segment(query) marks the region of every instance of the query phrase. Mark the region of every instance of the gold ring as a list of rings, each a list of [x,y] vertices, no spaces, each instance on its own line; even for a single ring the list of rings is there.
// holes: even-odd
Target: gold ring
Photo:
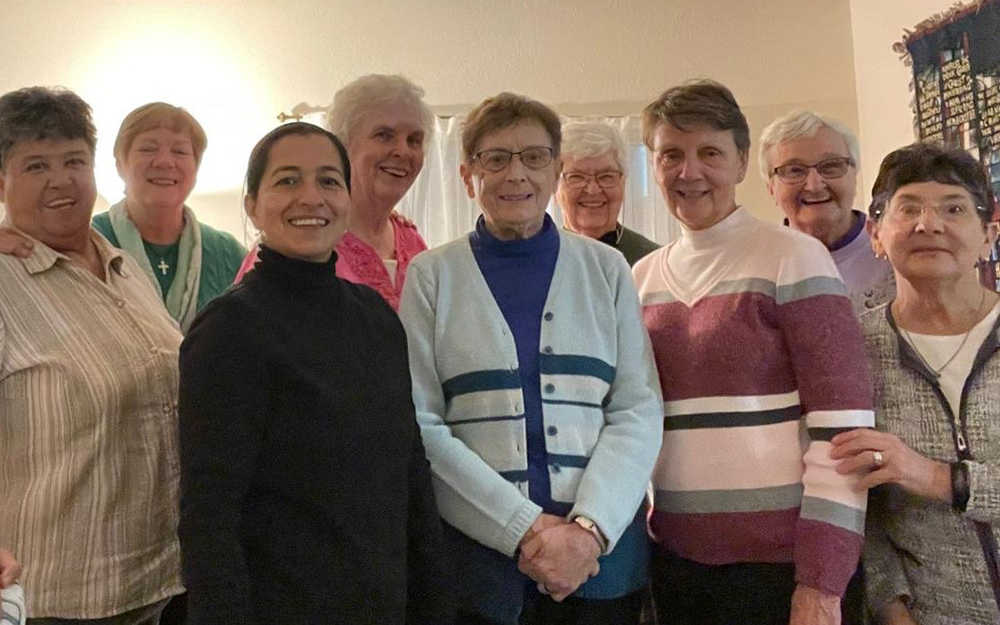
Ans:
[[[877,468],[883,467],[884,461],[883,454],[879,451],[875,450],[877,451],[873,451],[873,465]]]

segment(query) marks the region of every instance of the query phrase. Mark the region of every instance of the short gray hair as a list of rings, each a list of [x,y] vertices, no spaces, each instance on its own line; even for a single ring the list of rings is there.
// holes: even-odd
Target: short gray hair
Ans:
[[[626,145],[618,131],[608,123],[593,121],[577,121],[564,124],[562,128],[562,137],[561,152],[563,157],[567,156],[577,159],[596,157],[609,153],[614,157],[621,171],[625,172],[627,167],[626,156]]]
[[[349,144],[357,124],[368,108],[378,103],[402,103],[410,105],[419,110],[426,140],[433,135],[434,125],[434,113],[424,101],[425,91],[402,75],[369,74],[356,79],[336,92],[333,103],[327,115],[327,128],[345,143]]]
[[[773,166],[770,162],[769,153],[772,148],[783,142],[792,140],[802,137],[814,136],[821,128],[826,127],[832,130],[842,137],[856,168],[860,163],[859,145],[855,134],[845,125],[834,119],[816,114],[810,111],[802,110],[795,110],[775,120],[763,130],[759,143],[759,160],[760,174],[765,181],[769,181]]]

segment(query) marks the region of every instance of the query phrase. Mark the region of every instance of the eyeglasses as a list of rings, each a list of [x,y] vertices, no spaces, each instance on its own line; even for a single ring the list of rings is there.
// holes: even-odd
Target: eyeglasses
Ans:
[[[570,172],[562,174],[562,179],[567,187],[576,189],[585,188],[589,183],[593,179],[600,188],[613,188],[619,185],[623,177],[623,172],[611,170],[594,174],[588,174],[580,172]]]
[[[552,163],[554,156],[554,148],[539,146],[533,146],[517,152],[501,149],[492,149],[484,150],[473,155],[473,160],[477,160],[484,169],[491,172],[501,172],[509,166],[514,156],[518,156],[524,166],[534,170],[542,169]]]
[[[808,177],[809,169],[815,169],[823,179],[834,179],[842,177],[848,172],[849,168],[855,165],[853,159],[845,157],[837,157],[820,161],[813,165],[796,163],[779,166],[774,168],[771,173],[778,176],[783,181],[789,183],[796,183],[804,181]]]
[[[907,201],[897,205],[891,205],[887,212],[890,219],[902,223],[911,223],[917,221],[923,214],[925,210],[933,210],[938,218],[947,223],[959,223],[969,219],[985,209],[968,203],[958,202],[950,202],[936,205]]]

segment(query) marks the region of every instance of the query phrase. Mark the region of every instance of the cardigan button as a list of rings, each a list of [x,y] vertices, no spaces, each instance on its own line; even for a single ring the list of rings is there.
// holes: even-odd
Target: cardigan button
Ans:
[[[553,313],[551,312],[546,312],[543,316],[544,320],[549,321],[551,321],[554,317]]]
[[[542,351],[546,354],[552,354],[554,349],[550,346],[545,346]]]
[[[550,426],[552,425],[548,426],[546,430],[548,435],[553,436],[555,436],[558,432],[558,430],[556,426]]]
[[[546,384],[544,387],[544,392],[548,394],[550,394],[554,392],[556,387],[552,384]]]
[[[551,467],[552,472],[557,474],[561,472],[561,466],[558,464],[552,464]]]

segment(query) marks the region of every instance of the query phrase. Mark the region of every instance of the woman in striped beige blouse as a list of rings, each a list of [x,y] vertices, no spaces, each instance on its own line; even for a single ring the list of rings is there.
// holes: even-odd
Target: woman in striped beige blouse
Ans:
[[[96,196],[93,162],[96,134],[88,105],[72,92],[35,87],[0,96],[0,199],[7,208],[7,223],[33,243],[26,257],[0,256],[0,545],[12,549],[24,565],[21,577],[32,625],[100,622],[107,625],[154,623],[167,600],[182,591],[179,571],[178,516],[177,402],[179,330],[135,261],[112,245],[89,225]]]

